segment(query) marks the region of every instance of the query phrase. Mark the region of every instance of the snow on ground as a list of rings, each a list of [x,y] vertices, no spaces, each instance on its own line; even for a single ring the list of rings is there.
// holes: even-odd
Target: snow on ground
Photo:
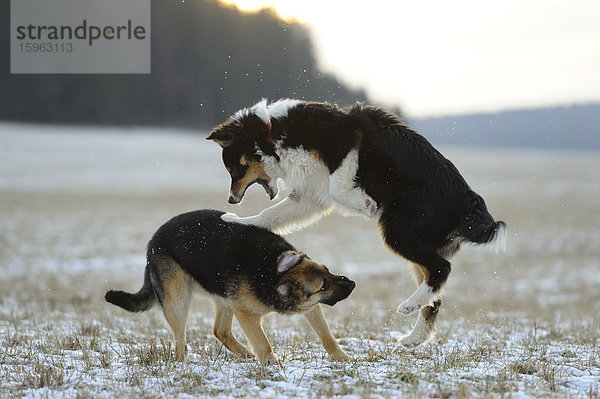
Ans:
[[[192,209],[211,207],[250,216],[270,203],[260,188],[250,189],[243,206],[226,205],[229,178],[221,164],[219,147],[195,132],[155,129],[48,127],[0,123],[0,396],[31,397],[250,397],[474,397],[598,397],[600,384],[600,272],[600,202],[600,159],[597,153],[546,152],[488,149],[441,148],[459,168],[475,190],[484,196],[493,215],[508,222],[510,234],[508,251],[499,256],[483,248],[467,247],[456,257],[440,315],[439,333],[433,341],[414,351],[405,350],[397,340],[410,329],[415,320],[394,314],[395,307],[410,295],[413,287],[404,264],[381,245],[374,223],[365,219],[331,216],[316,225],[287,237],[293,244],[338,273],[344,273],[359,283],[351,296],[325,312],[335,334],[354,360],[345,364],[331,361],[301,317],[267,316],[264,326],[283,364],[265,368],[252,361],[236,361],[211,335],[213,311],[210,301],[198,298],[189,321],[189,360],[182,364],[173,361],[170,332],[158,308],[143,314],[130,314],[106,304],[102,296],[108,288],[135,290],[141,286],[145,244],[156,228],[171,216]]]
[[[219,182],[228,177],[227,172],[217,163],[221,156],[212,142],[201,142],[205,138],[195,132],[184,132],[175,130],[138,128],[97,128],[32,126],[17,124],[5,124],[0,126],[0,141],[3,157],[1,161],[0,189],[27,191],[104,191],[108,189],[124,193],[134,190],[147,191],[171,189],[186,190],[202,184],[203,190],[220,189]]]

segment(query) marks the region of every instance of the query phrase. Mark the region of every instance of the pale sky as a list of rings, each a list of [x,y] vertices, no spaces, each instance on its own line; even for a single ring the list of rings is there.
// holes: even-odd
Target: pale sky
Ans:
[[[600,100],[600,0],[471,0],[419,1],[367,0],[357,1],[323,0],[236,0],[231,2],[246,10],[272,5],[284,18],[299,20],[310,28],[322,70],[335,73],[346,85],[363,87],[372,98],[381,103],[399,105],[408,116],[418,117],[579,103]]]

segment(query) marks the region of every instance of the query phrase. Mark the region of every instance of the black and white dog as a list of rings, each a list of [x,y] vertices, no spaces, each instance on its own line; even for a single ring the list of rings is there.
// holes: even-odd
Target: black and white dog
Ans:
[[[253,106],[241,110],[211,132],[208,138],[223,147],[223,162],[231,176],[229,203],[239,203],[248,187],[255,182],[261,184],[272,200],[278,193],[277,180],[281,179],[291,191],[288,197],[252,217],[241,217],[226,213],[222,218],[227,221],[256,225],[280,232],[288,232],[314,222],[335,208],[377,218],[383,240],[394,252],[408,260],[418,288],[397,310],[405,316],[419,311],[417,323],[410,334],[401,340],[406,347],[416,347],[433,336],[443,286],[451,270],[448,259],[458,251],[463,242],[488,243],[495,241],[498,247],[504,247],[506,238],[505,224],[492,218],[483,199],[470,188],[455,166],[431,145],[425,138],[409,128],[395,115],[377,107],[357,105],[342,109],[330,104],[286,99],[269,104],[265,99]]]

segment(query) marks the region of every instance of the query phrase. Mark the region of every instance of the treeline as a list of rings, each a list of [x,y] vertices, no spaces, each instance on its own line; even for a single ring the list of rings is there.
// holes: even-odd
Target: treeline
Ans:
[[[495,113],[486,113],[411,120],[410,125],[428,138],[433,144],[487,146],[558,149],[588,150],[595,151],[600,150],[600,103],[533,109],[512,110]]]
[[[179,1],[153,0],[152,4],[151,75],[10,75],[9,1],[0,1],[0,59],[4,60],[0,67],[0,120],[42,122],[121,125],[126,124],[205,128],[217,124],[241,107],[248,106],[263,97],[274,99],[289,97],[328,101],[343,104],[366,100],[365,92],[346,88],[333,76],[319,71],[307,31],[303,26],[278,19],[274,12],[267,10],[255,13],[245,13],[214,1],[193,0]]]

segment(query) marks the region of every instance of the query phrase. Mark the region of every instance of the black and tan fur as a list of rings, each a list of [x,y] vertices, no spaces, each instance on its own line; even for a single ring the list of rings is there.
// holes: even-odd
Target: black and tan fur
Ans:
[[[410,128],[397,116],[380,108],[358,104],[347,108],[340,108],[331,104],[286,99],[268,104],[265,99],[252,107],[242,110],[214,129],[208,137],[222,147],[223,161],[231,176],[230,203],[240,203],[248,185],[258,181],[272,198],[277,192],[276,180],[280,178],[291,191],[288,197],[254,216],[242,217],[232,214],[223,215],[223,220],[260,226],[276,231],[284,232],[308,225],[337,207],[377,219],[382,239],[393,252],[408,260],[418,288],[398,309],[399,314],[408,315],[419,312],[418,320],[412,332],[401,341],[406,347],[414,347],[426,342],[433,335],[443,287],[451,271],[450,259],[465,242],[483,244],[495,241],[502,247],[506,236],[506,225],[492,217],[482,197],[472,190],[452,162],[447,159],[422,136]]]
[[[186,330],[190,303],[193,294],[199,288],[213,298],[216,310],[213,332],[217,339],[236,356],[243,358],[254,356],[250,350],[236,339],[232,331],[232,322],[234,315],[259,361],[263,363],[276,363],[277,359],[262,328],[262,316],[273,311],[285,314],[302,313],[321,340],[328,353],[336,360],[344,360],[349,357],[340,347],[333,336],[324,317],[320,304],[333,305],[348,296],[355,286],[354,282],[343,276],[331,274],[326,267],[293,248],[289,243],[279,236],[262,228],[221,221],[222,211],[200,210],[176,216],[158,229],[148,244],[144,284],[138,293],[132,294],[121,291],[108,291],[104,299],[131,312],[148,311],[157,301],[162,307],[163,313],[174,334],[176,360],[184,360],[186,349]]]

